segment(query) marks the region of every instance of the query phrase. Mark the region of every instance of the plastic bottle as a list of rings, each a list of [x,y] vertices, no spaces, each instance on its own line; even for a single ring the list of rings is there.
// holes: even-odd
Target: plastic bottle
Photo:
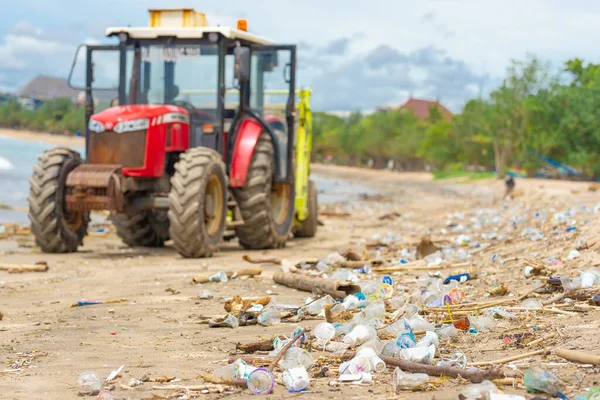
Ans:
[[[219,271],[219,272],[209,277],[209,281],[212,282],[227,282],[228,280],[227,273],[226,275],[225,271]]]
[[[488,316],[469,316],[468,318],[470,322],[470,327],[475,329],[480,332],[487,332],[492,329],[496,328],[497,324],[496,321]]]
[[[274,378],[271,372],[264,368],[257,368],[248,376],[247,381],[247,385],[250,390],[255,394],[266,394],[270,393],[273,389],[274,385]]]
[[[556,397],[560,393],[564,392],[564,384],[555,376],[549,372],[538,366],[534,366],[526,371],[523,377],[523,382],[528,391],[540,391]]]
[[[417,314],[408,319],[408,323],[413,331],[426,331],[435,329],[435,325],[426,320],[425,318]]]
[[[341,303],[345,310],[351,310],[356,308],[360,305],[361,301],[358,296],[354,295],[349,295],[345,298],[344,299],[342,303]]]
[[[370,304],[366,307],[364,308],[363,312],[366,320],[370,320],[374,318],[384,318],[386,314],[385,308],[385,304],[381,301],[377,301]]]
[[[297,367],[288,369],[283,372],[283,380],[289,392],[299,392],[304,390],[308,387],[310,380],[307,371],[304,367]]]
[[[435,356],[435,346],[433,344],[427,347],[419,347],[407,348],[403,349],[399,352],[399,356],[405,360],[423,364],[427,364],[431,365]]]
[[[318,315],[323,312],[326,305],[335,304],[335,300],[329,295],[321,298],[313,302],[312,303],[312,298],[306,302],[310,304],[304,306],[303,309],[308,315]]]
[[[345,344],[346,343],[352,346],[358,345],[363,343],[377,336],[375,329],[369,326],[361,325],[357,325],[359,326],[354,327],[351,332],[346,335],[343,340]]]
[[[245,361],[238,359],[232,363],[218,368],[213,371],[213,378],[227,382],[233,382],[235,379],[235,375],[234,373],[235,369],[242,365],[246,365]]]
[[[324,322],[317,325],[314,329],[314,334],[317,339],[321,342],[325,343],[325,344],[335,337],[336,333],[336,329],[331,323]]]
[[[446,338],[454,336],[459,332],[461,331],[456,328],[455,328],[453,324],[448,324],[448,325],[437,328],[435,331],[440,338]]]
[[[104,383],[104,379],[98,372],[92,371],[83,371],[77,378],[76,382],[79,389],[79,393],[83,395],[90,395],[99,393],[102,388]]]
[[[435,332],[431,331],[427,331],[424,337],[419,340],[416,344],[416,347],[427,347],[431,345],[439,346],[439,338],[437,334]]]
[[[270,303],[263,310],[257,319],[259,325],[264,326],[269,326],[277,324],[281,322],[280,312],[279,312],[274,304]]]
[[[426,384],[429,380],[429,376],[427,374],[415,373],[406,373],[402,371],[399,367],[396,367],[393,374],[392,378],[392,382],[393,388],[396,393],[401,390],[411,390],[416,387],[420,385]]]
[[[597,269],[593,268],[589,268],[589,269],[585,271],[580,275],[581,285],[582,288],[589,288],[594,286],[600,283],[600,273]]]
[[[490,400],[490,393],[498,393],[498,389],[494,383],[488,380],[487,380],[477,384],[473,384],[467,387],[460,392],[460,398],[466,400]]]
[[[285,354],[279,364],[282,369],[287,369],[294,368],[302,366],[306,369],[310,368],[313,365],[314,361],[311,354],[307,351],[299,347],[290,347]]]

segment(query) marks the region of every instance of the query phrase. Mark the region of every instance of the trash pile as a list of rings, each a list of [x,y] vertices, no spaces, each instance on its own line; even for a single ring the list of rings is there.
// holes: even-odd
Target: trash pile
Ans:
[[[284,323],[301,324],[304,320],[323,319],[312,329],[294,328],[290,336],[236,346],[237,351],[255,355],[230,358],[231,363],[216,370],[210,379],[246,387],[254,394],[266,394],[282,383],[290,393],[310,390],[311,382],[325,378],[330,386],[387,384],[393,392],[433,390],[450,378],[472,382],[460,394],[460,399],[521,399],[521,395],[507,395],[502,387],[508,386],[565,398],[566,384],[541,366],[533,365],[523,370],[515,367],[501,369],[502,365],[537,356],[600,365],[594,355],[549,346],[557,340],[551,324],[540,324],[538,315],[582,315],[600,304],[600,271],[592,267],[582,271],[575,277],[560,273],[565,264],[578,258],[583,250],[595,246],[596,242],[579,236],[576,248],[561,257],[534,258],[535,252],[525,250],[528,256],[517,257],[496,253],[494,247],[512,240],[537,243],[570,240],[578,232],[573,220],[574,215],[598,212],[598,208],[581,208],[553,214],[514,207],[503,210],[477,210],[471,214],[448,214],[445,226],[439,230],[442,238],[423,237],[413,242],[396,234],[376,235],[356,248],[332,254],[323,259],[303,261],[294,265],[284,260],[275,260],[282,269],[272,277],[275,283],[312,293],[302,305],[282,304],[270,297],[248,299],[237,296],[225,303],[226,314],[210,321],[209,326],[236,328],[256,324],[264,326]],[[516,356],[490,361],[477,362],[468,352],[456,350],[459,344],[477,341],[477,337],[488,332],[498,332],[506,349],[523,349]],[[504,281],[490,285],[483,294],[476,292],[482,263],[485,267],[521,269],[519,280],[526,282],[527,290],[517,294]],[[490,281],[484,272],[484,282]]]

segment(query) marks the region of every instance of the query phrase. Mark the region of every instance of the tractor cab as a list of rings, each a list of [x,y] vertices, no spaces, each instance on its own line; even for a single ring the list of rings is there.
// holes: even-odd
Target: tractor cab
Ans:
[[[30,201],[32,229],[41,248],[49,252],[76,251],[87,231],[90,210],[109,210],[118,234],[125,243],[134,246],[161,246],[170,238],[176,250],[185,257],[212,256],[228,230],[245,248],[258,249],[282,247],[293,229],[297,236],[313,236],[316,229],[316,187],[308,181],[311,140],[309,90],[296,91],[296,45],[275,45],[268,39],[249,33],[247,21],[239,20],[236,28],[209,25],[204,14],[191,9],[149,10],[149,26],[108,28],[105,35],[119,39],[116,45],[79,46],[69,77],[70,84],[77,61],[85,59],[85,85],[79,89],[85,92],[86,143],[84,159],[69,149],[53,149],[40,157],[41,169],[36,169],[32,182]],[[40,199],[44,183],[56,186],[56,197]],[[60,167],[51,180],[43,170],[45,163],[53,162]],[[106,86],[101,83],[108,74],[116,79],[116,86]],[[51,215],[44,210],[56,208]]]

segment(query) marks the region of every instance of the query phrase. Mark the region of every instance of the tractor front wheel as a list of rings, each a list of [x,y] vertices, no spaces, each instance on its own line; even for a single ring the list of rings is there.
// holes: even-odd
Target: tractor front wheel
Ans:
[[[149,210],[133,214],[119,213],[114,215],[113,222],[115,226],[117,234],[126,245],[133,247],[162,247],[169,238],[169,220],[166,211],[154,210]]]
[[[316,234],[318,226],[318,195],[316,183],[309,179],[308,186],[308,217],[297,226],[294,231],[294,236],[302,238],[307,238],[314,237]]]
[[[251,249],[279,248],[284,247],[288,239],[293,222],[294,208],[294,195],[292,185],[273,183],[274,171],[273,145],[268,134],[262,133],[256,145],[244,186],[233,190],[234,195],[244,219],[244,225],[234,227],[241,246]]]
[[[75,252],[86,234],[89,221],[89,213],[78,211],[67,211],[65,201],[65,185],[68,174],[84,162],[78,153],[67,148],[58,147],[48,150],[39,157],[39,162],[33,166],[34,172],[30,181],[30,193],[28,197],[29,209],[29,218],[31,222],[31,230],[35,238],[36,243],[45,253],[64,253]]]
[[[215,253],[222,238],[226,223],[227,205],[227,182],[224,163],[220,154],[211,149],[203,147],[197,147],[188,150],[180,156],[179,160],[175,165],[175,172],[171,180],[171,190],[169,196],[169,210],[168,215],[170,226],[169,232],[175,248],[182,256],[187,258],[210,257]]]

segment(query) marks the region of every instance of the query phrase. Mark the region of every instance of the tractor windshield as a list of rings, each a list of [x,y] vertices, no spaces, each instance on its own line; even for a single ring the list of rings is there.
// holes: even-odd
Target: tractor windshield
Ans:
[[[135,65],[139,65],[139,84],[134,84],[133,87],[139,87],[138,95],[134,102],[140,104],[178,104],[191,105],[195,108],[214,112],[217,107],[217,90],[219,67],[218,46],[208,45],[142,45],[137,52],[131,48],[129,57]]]

